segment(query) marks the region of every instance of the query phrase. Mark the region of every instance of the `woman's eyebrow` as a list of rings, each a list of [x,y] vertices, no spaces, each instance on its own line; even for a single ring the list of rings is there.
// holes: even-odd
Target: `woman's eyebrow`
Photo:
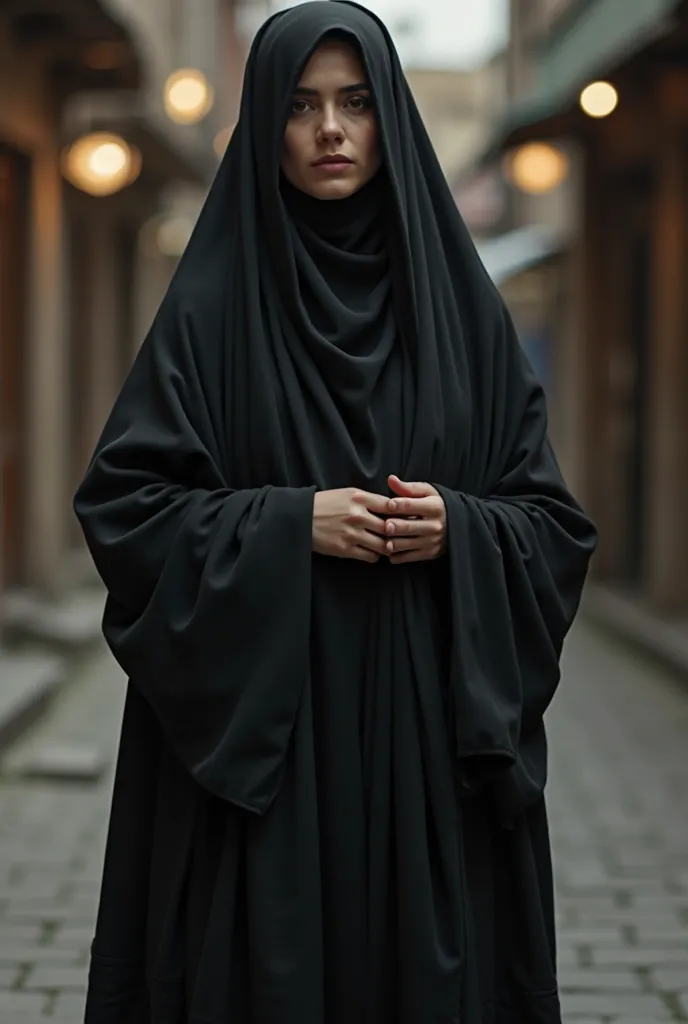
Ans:
[[[366,81],[354,84],[345,86],[339,89],[339,93],[352,93],[366,90],[370,91],[370,87]],[[294,94],[306,96],[319,96],[319,90],[300,85],[299,85],[294,89]]]

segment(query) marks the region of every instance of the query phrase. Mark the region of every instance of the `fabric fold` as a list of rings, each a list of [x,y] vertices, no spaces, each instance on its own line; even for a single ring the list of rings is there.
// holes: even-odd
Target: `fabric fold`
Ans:
[[[108,590],[103,632],[114,656],[153,708],[172,747],[189,772],[209,792],[246,809],[263,814],[276,795],[308,668],[311,589],[312,509],[315,488],[264,486],[237,491],[229,488],[217,454],[221,446],[208,425],[206,437],[200,432],[213,416],[197,416],[206,403],[189,362],[183,338],[178,337],[174,362],[170,360],[169,333],[165,332],[165,359],[159,352],[159,330],[153,329],[119,398],[74,505],[96,565]],[[144,375],[151,387],[139,387]]]
[[[448,681],[452,720],[450,724],[459,763],[459,771],[469,791],[494,779],[506,824],[542,793],[546,777],[546,749],[542,719],[553,698],[560,678],[559,662],[564,641],[576,615],[595,538],[595,529],[568,491],[547,438],[547,421],[544,396],[532,373],[525,371],[511,378],[514,386],[505,388],[504,407],[524,406],[509,439],[508,430],[495,436],[508,442],[500,469],[498,455],[488,460],[483,497],[438,485],[447,511],[451,654]],[[498,400],[495,404],[497,422],[500,416]]]

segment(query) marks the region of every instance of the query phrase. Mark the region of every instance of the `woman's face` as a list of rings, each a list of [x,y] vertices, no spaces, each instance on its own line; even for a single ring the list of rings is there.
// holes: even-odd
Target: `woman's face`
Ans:
[[[292,98],[291,111],[285,134],[282,168],[289,181],[302,191],[316,198],[326,200],[343,199],[353,194],[376,175],[382,163],[377,123],[363,65],[354,49],[342,42],[328,40],[315,51],[304,71]]]

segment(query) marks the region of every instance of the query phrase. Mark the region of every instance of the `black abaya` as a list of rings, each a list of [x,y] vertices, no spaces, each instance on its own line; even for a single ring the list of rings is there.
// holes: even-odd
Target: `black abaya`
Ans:
[[[560,1024],[554,953],[551,868],[543,796],[547,762],[542,718],[558,684],[560,650],[575,613],[595,540],[594,529],[566,490],[547,440],[545,402],[451,199],[387,34],[374,17],[351,3],[314,2],[275,16],[259,34],[249,57],[240,121],[181,265],[110,417],[74,506],[109,595],[103,632],[130,679],[90,978],[87,1024]],[[375,98],[385,159],[381,175],[348,201],[318,204],[280,180],[280,152],[291,92],[318,41],[336,31],[360,50]],[[434,483],[446,501],[448,552],[438,561],[397,566],[324,558],[311,552],[314,491],[355,485],[386,495],[388,474]]]

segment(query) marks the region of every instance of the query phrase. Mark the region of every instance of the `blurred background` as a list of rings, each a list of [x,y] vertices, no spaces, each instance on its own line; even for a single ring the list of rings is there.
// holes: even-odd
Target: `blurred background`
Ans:
[[[561,829],[560,847],[574,850],[570,867],[562,867],[562,900],[579,864],[593,863],[586,880],[623,873],[622,838],[650,834],[670,852],[647,858],[648,878],[661,889],[688,887],[685,834],[688,638],[688,7],[686,0],[370,0],[366,5],[388,22],[452,191],[487,268],[505,296],[525,348],[548,393],[552,436],[568,483],[599,525],[601,540],[584,606],[586,630],[604,628],[605,634],[582,633],[572,659],[580,695],[558,717],[559,778],[587,775],[583,756],[593,757],[588,811],[582,794],[568,796],[590,827],[581,838]],[[283,3],[245,0],[0,0],[0,751],[5,754],[0,799],[0,896],[4,864],[10,881],[44,836],[57,876],[79,861],[70,844],[95,806],[78,786],[66,795],[61,783],[95,784],[114,740],[119,710],[97,686],[114,668],[94,659],[103,601],[71,510],[71,499],[108,412],[181,254],[236,120],[245,58],[257,26]],[[688,909],[666,903],[667,935],[683,928],[668,959],[657,954],[632,968],[675,970],[669,1004],[628,1003],[622,1020],[688,1020]],[[679,816],[678,831],[660,838],[646,805],[634,834],[633,816],[618,822],[620,791],[638,794],[647,786]],[[12,914],[0,926],[0,1006],[30,1007],[25,953],[19,975],[3,974],[2,948]],[[35,985],[46,1013],[72,990],[64,974],[58,986]],[[47,906],[32,918],[79,931],[72,898],[72,917]],[[623,774],[584,744],[597,734],[601,750],[611,735]],[[614,917],[609,928],[621,941],[648,924]],[[50,808],[53,796],[72,825],[61,827]],[[616,771],[615,783],[600,797],[600,774]],[[601,842],[605,821],[617,824],[612,843]],[[86,859],[97,880],[100,845]],[[684,803],[668,803],[679,779]],[[650,950],[671,945],[655,934]],[[106,809],[106,797],[95,788],[97,808]],[[582,1014],[594,1021],[599,1000]]]

